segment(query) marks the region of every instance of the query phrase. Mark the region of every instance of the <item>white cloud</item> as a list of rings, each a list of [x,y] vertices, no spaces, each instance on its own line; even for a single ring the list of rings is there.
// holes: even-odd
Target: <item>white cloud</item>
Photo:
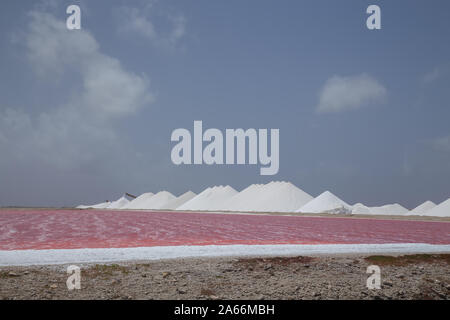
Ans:
[[[435,81],[436,80],[441,76],[441,70],[438,68],[434,68],[433,70],[427,73],[423,76],[422,81],[427,84],[428,84]]]
[[[137,33],[151,40],[157,40],[158,35],[153,24],[150,20],[143,16],[137,8],[122,7],[117,11],[120,16],[120,20],[119,31],[126,32]]]
[[[79,69],[88,59],[100,54],[98,44],[91,34],[83,29],[72,32],[68,32],[63,21],[57,19],[51,14],[39,11],[33,11],[29,13],[29,28],[24,40],[28,57],[32,66],[35,70],[43,75],[49,74],[53,77],[55,72],[61,73],[70,66],[75,67]]]
[[[78,74],[80,91],[71,93],[62,104],[32,112],[9,108],[0,109],[0,152],[14,158],[39,160],[54,164],[62,168],[68,168],[98,159],[117,157],[117,152],[123,145],[114,129],[114,123],[125,116],[135,113],[151,103],[153,99],[149,87],[149,82],[145,76],[135,74],[124,69],[119,60],[102,53],[99,45],[91,33],[85,30],[68,31],[63,20],[55,18],[52,14],[39,11],[34,11],[29,14],[30,19],[27,32],[23,39],[31,67],[41,76],[40,81],[51,79],[66,74]],[[71,80],[70,84],[75,88],[77,80]]]
[[[33,67],[38,73],[53,77],[58,73],[63,73],[69,69],[74,70],[80,74],[84,90],[79,94],[79,98],[73,100],[68,103],[84,109],[90,113],[103,118],[135,112],[153,99],[148,90],[148,80],[143,76],[139,76],[124,69],[118,60],[101,53],[98,43],[90,33],[84,30],[68,31],[62,21],[58,20],[51,14],[33,11],[30,15],[30,29],[26,36],[25,43],[27,48],[28,56]]]
[[[134,113],[153,100],[148,90],[148,80],[143,76],[138,76],[123,69],[118,60],[104,55],[97,55],[96,57],[86,61],[82,74],[84,90],[81,99],[82,106],[100,117],[119,116]]]
[[[447,80],[448,76],[450,73],[450,64],[449,62],[445,62],[435,67],[431,70],[422,76],[421,81],[425,84],[430,84],[437,81]]]
[[[320,92],[318,105],[316,111],[320,113],[328,113],[345,111],[357,109],[372,104],[382,102],[386,96],[387,92],[386,88],[375,79],[367,74],[359,74],[361,75],[349,76],[338,76],[336,75],[328,79]]]
[[[118,32],[122,34],[133,34],[141,36],[148,40],[153,44],[159,47],[174,47],[183,38],[186,33],[186,18],[181,14],[170,14],[162,13],[158,15],[152,12],[156,10],[152,7],[155,5],[151,3],[142,9],[138,9],[133,7],[125,7],[125,6],[117,8],[114,11],[118,21]],[[159,20],[158,29],[153,21],[153,20]]]
[[[186,20],[184,16],[179,14],[179,15],[169,17],[173,24],[173,28],[171,32],[169,37],[169,41],[173,44],[177,42],[185,35],[186,31]]]
[[[450,152],[450,136],[445,136],[443,137],[437,138],[431,141],[432,146],[439,151]]]

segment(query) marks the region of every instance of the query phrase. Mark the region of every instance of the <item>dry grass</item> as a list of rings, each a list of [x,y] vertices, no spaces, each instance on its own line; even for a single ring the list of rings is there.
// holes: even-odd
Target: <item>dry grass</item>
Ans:
[[[392,256],[378,255],[369,256],[364,259],[371,264],[382,265],[386,265],[403,266],[411,264],[424,263],[443,263],[450,264],[450,254],[416,254],[412,255]]]

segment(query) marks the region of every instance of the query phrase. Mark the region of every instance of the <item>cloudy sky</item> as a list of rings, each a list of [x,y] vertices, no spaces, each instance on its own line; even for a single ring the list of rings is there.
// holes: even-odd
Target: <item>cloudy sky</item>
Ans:
[[[426,200],[440,202],[450,197],[450,25],[448,1],[363,1],[359,0],[323,1],[236,1],[174,1],[105,1],[60,1],[2,0],[0,14],[0,205],[69,206],[118,198],[125,192],[137,194],[166,189],[177,195],[188,190],[198,192],[211,185],[226,184],[241,189],[252,183],[263,183],[273,180],[289,180],[314,196],[328,189],[348,202],[375,205],[397,202],[410,208]],[[259,176],[259,166],[175,166],[171,161],[171,132],[178,127],[192,130],[194,120],[202,120],[204,128],[280,128],[280,170],[276,176]],[[78,3],[82,12],[82,30],[69,31],[66,27],[66,7]],[[366,29],[366,7],[377,3],[382,9],[382,30]]]

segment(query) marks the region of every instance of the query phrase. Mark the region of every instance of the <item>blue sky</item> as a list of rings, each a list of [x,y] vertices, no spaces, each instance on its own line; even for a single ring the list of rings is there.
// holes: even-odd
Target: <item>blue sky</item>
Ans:
[[[440,202],[450,197],[450,42],[450,3],[446,1],[189,1],[46,1],[6,0],[1,3],[0,19],[0,205],[68,206],[117,198],[124,192],[137,193],[167,189],[177,195],[189,190],[198,192],[211,185],[226,184],[241,189],[252,183],[262,183],[274,180],[288,180],[315,196],[328,189],[349,203],[362,202],[369,206],[397,202],[411,208],[427,200]],[[192,129],[194,120],[202,120],[204,128],[280,128],[280,170],[276,176],[259,176],[259,166],[174,166],[170,159],[170,133],[177,128]],[[82,31],[65,30],[66,6],[78,3],[82,12]],[[366,9],[372,3],[381,7],[382,30],[368,30],[365,25]]]

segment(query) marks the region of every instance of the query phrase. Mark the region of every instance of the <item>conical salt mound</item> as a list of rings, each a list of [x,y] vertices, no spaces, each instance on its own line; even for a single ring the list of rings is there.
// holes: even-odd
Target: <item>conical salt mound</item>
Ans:
[[[121,198],[117,200],[110,203],[106,208],[109,209],[121,209],[129,203],[130,201],[123,196]]]
[[[261,189],[264,185],[262,184],[252,184],[240,192],[236,194],[227,201],[221,205],[220,210],[227,211],[250,211],[246,209],[246,205],[249,204],[249,199],[254,199],[257,195],[257,194]]]
[[[395,203],[396,204],[390,204],[378,207],[370,207],[370,210],[372,214],[379,215],[404,215],[406,214],[410,211],[399,204]]]
[[[111,205],[111,202],[109,201],[107,201],[105,202],[93,205],[80,205],[75,208],[82,209],[104,209]]]
[[[293,212],[313,198],[310,195],[289,182],[271,182],[262,186],[256,185],[245,193],[236,204],[230,204],[229,210],[236,211],[267,212]]]
[[[261,212],[267,211],[268,212],[294,212],[301,206],[310,201],[313,197],[296,186],[289,182],[272,182],[263,187],[260,194],[258,195],[254,209]]]
[[[106,201],[106,202],[101,203],[91,206],[90,207],[94,209],[104,209],[108,207],[111,203],[110,201]]]
[[[150,198],[154,196],[154,194],[150,192],[149,192],[141,195],[131,201],[121,209],[145,209],[144,207],[145,203],[149,201]]]
[[[212,188],[208,188],[176,209],[179,210],[197,210],[210,211],[219,210],[223,203],[229,199],[236,194],[238,194],[236,190],[229,186],[216,186]]]
[[[426,201],[409,212],[409,215],[423,215],[433,208],[437,206],[436,205],[434,202],[430,201]]]
[[[190,200],[196,196],[195,192],[189,191],[181,195],[175,199],[166,204],[163,209],[169,209],[173,210]]]
[[[217,188],[216,186],[214,187],[209,187],[204,190],[198,194],[193,198],[176,208],[176,210],[197,210],[193,208],[196,208],[202,205],[202,203],[207,196],[214,190]]]
[[[370,208],[360,203],[356,203],[358,204],[353,205],[352,210],[352,214],[371,214],[370,209]]]
[[[429,216],[446,217],[450,217],[450,199],[447,200],[441,203],[427,212],[426,211],[425,216]]]
[[[164,206],[175,199],[177,198],[174,195],[169,192],[165,191],[161,191],[151,197],[146,201],[141,204],[142,207],[139,209],[148,209],[146,210],[153,209],[164,209]]]
[[[343,201],[329,191],[325,191],[320,195],[315,198],[300,208],[297,212],[310,213],[344,213],[346,214],[351,213],[352,207],[348,204]]]

